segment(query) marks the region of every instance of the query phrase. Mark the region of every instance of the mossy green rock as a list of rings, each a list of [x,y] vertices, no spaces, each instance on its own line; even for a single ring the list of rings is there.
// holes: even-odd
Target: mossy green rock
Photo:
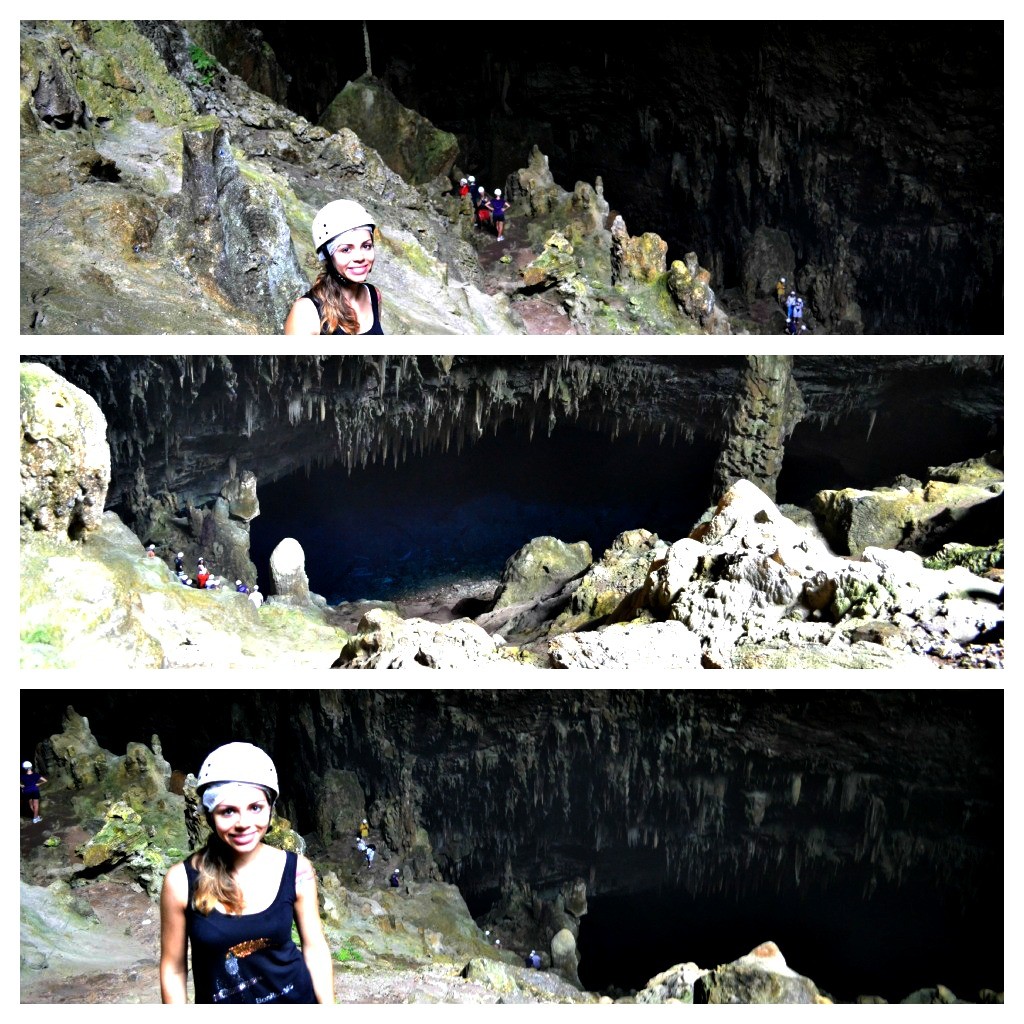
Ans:
[[[93,398],[45,365],[37,363],[20,363],[21,467],[21,524],[25,528],[75,536],[97,527],[100,523],[110,479],[110,454],[106,438],[106,420]]]
[[[318,123],[334,133],[346,127],[355,132],[365,143],[375,149],[390,168],[411,184],[423,184],[450,171],[458,151],[458,142],[455,136],[439,129],[421,115],[401,105],[394,96],[371,79],[361,78],[346,85],[325,110]]]
[[[551,536],[533,538],[508,559],[502,573],[495,609],[537,598],[551,591],[588,568],[593,560],[589,544],[585,541],[569,544]]]

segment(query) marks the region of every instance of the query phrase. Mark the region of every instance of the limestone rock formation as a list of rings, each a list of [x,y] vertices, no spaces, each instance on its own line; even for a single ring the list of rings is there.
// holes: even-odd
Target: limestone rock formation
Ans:
[[[553,537],[538,537],[530,541],[509,558],[502,572],[501,581],[495,596],[495,610],[528,600],[537,600],[560,588],[566,581],[584,572],[593,561],[590,546],[584,540],[574,544],[567,544]]]
[[[300,544],[292,538],[284,538],[275,548],[271,555],[270,566],[273,584],[273,595],[295,603],[308,603],[310,599],[308,580],[305,570],[305,554]]]
[[[402,619],[396,612],[378,608],[367,612],[361,619],[356,634],[345,646],[332,668],[423,668],[468,670],[487,664],[512,665],[500,653],[501,642],[492,637],[481,627],[465,619],[439,625],[414,618]]]
[[[550,947],[553,969],[579,988],[583,987],[579,980],[578,972],[579,958],[575,935],[568,929],[562,929],[552,937]]]
[[[984,505],[1002,496],[1004,481],[1000,454],[991,459],[982,458],[945,469],[933,467],[934,478],[924,485],[917,481],[889,488],[876,488],[870,491],[853,488],[820,491],[815,497],[813,509],[821,522],[823,531],[837,550],[859,558],[869,546],[921,551],[939,546],[952,526]]]
[[[773,942],[764,942],[747,955],[731,963],[703,974],[694,981],[694,1002],[718,1004],[809,1004],[831,1003],[830,999],[821,993],[812,981],[789,968],[781,952]]]
[[[648,981],[647,985],[636,994],[636,1003],[666,1003],[670,1002],[693,1003],[693,992],[695,982],[708,972],[691,961],[682,964],[678,964],[660,973]]]
[[[95,400],[45,365],[22,362],[20,384],[21,433],[21,522],[23,527],[80,537],[87,531],[96,529],[102,517],[110,478],[110,452],[106,437],[106,421]]]
[[[458,143],[454,135],[437,128],[425,117],[401,105],[394,95],[369,76],[348,83],[321,114],[319,124],[333,133],[347,127],[378,152],[391,169],[412,185],[424,184],[450,171],[458,151]]]

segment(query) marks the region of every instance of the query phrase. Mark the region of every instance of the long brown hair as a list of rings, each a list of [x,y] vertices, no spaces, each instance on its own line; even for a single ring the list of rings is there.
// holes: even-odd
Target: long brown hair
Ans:
[[[219,902],[230,914],[240,913],[244,907],[244,900],[240,889],[232,874],[233,861],[230,849],[214,834],[209,837],[206,847],[196,853],[193,858],[193,864],[198,873],[192,903],[194,910],[206,916]]]
[[[359,321],[357,313],[348,300],[346,293],[338,277],[331,273],[331,269],[325,267],[310,290],[310,295],[315,296],[320,303],[321,333],[333,334],[339,325],[345,334],[359,334]]]

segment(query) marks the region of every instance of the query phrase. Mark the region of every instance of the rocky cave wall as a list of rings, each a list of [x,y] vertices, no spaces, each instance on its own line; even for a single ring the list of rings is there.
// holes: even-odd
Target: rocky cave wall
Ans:
[[[111,691],[42,694],[34,723],[23,722],[27,752],[42,738],[30,731],[60,718],[64,700],[86,715],[101,744],[115,750],[130,738],[157,732],[172,767],[193,772],[212,745],[243,736],[271,750],[281,771],[284,809],[302,833],[330,834],[334,827],[329,782],[339,769],[357,774],[371,821],[394,850],[410,854],[425,827],[437,865],[471,897],[510,891],[520,883],[548,893],[579,876],[593,895],[622,895],[660,885],[685,891],[693,898],[826,893],[837,887],[869,898],[908,885],[970,901],[990,892],[1001,877],[1003,794],[1002,691],[776,691],[322,690],[258,691],[245,695],[195,692],[185,703],[168,691],[148,691],[145,702]]]
[[[534,144],[547,154],[557,181],[602,179],[610,202],[634,233],[653,230],[668,241],[671,259],[693,250],[712,271],[712,287],[765,295],[781,272],[807,296],[815,319],[830,332],[908,333],[1003,333],[1003,31],[1001,22],[801,23],[795,39],[791,23],[687,22],[662,23],[513,23],[503,26],[500,45],[480,36],[475,25],[446,22],[441,29],[449,46],[449,73],[438,75],[433,61],[424,59],[419,25],[369,23],[374,73],[407,105],[456,135],[461,146],[457,166],[493,188],[522,166]],[[292,74],[287,101],[314,120],[347,81],[366,72],[359,23],[339,25],[342,58],[312,75]],[[257,22],[287,74],[308,60],[307,27],[283,22]],[[223,51],[230,60],[237,33],[225,41]]]
[[[422,450],[456,450],[513,419],[541,437],[568,421],[607,435],[655,436],[670,444],[700,436],[725,444],[716,490],[745,473],[772,487],[781,467],[785,442],[799,421],[819,424],[826,446],[836,424],[855,412],[865,423],[913,390],[919,402],[952,412],[961,422],[990,424],[992,448],[1002,446],[1002,359],[988,356],[860,357],[856,356],[722,357],[298,356],[34,356],[94,397],[107,418],[112,467],[108,505],[124,508],[135,529],[144,533],[158,515],[178,515],[189,502],[199,505],[219,493],[227,480],[248,472],[267,483],[304,467],[341,461],[350,469],[376,461],[396,463]]]

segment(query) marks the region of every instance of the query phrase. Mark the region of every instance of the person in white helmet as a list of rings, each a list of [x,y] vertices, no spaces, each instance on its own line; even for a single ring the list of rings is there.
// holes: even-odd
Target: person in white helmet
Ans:
[[[200,770],[197,788],[212,833],[204,847],[167,871],[161,898],[161,998],[164,1003],[187,1003],[187,955],[190,944],[195,1003],[334,1003],[332,961],[319,916],[316,878],[311,864],[304,856],[270,847],[263,842],[279,791],[276,767],[265,751],[249,743],[232,742],[211,751]],[[292,940],[292,924],[297,926],[302,950]]]
[[[285,335],[383,334],[380,316],[382,297],[378,288],[366,282],[375,262],[374,234],[376,225],[373,217],[359,203],[343,199],[330,202],[319,211],[313,221],[312,234],[318,258],[325,266],[311,289],[295,301],[284,324]]]
[[[492,199],[489,204],[492,212],[492,216],[498,242],[503,241],[503,235],[505,219],[505,215],[508,205],[508,201],[503,197],[502,190],[496,188]]]
[[[26,760],[22,763],[21,780],[21,791],[23,796],[27,798],[32,816],[32,823],[36,824],[42,821],[39,811],[40,792],[39,786],[49,781],[39,773],[34,771],[32,763]]]

